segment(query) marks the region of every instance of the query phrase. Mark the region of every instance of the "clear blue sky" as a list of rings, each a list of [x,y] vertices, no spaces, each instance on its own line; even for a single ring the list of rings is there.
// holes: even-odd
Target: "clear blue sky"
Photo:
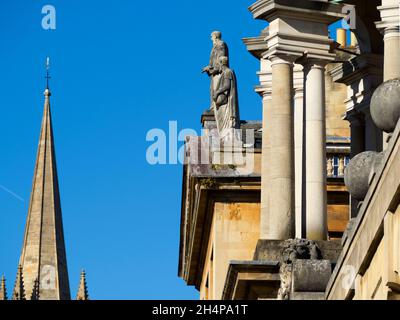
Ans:
[[[191,128],[200,130],[200,115],[209,103],[209,80],[199,72],[208,62],[211,45],[209,35],[212,30],[221,30],[230,47],[231,65],[238,75],[241,119],[261,119],[261,103],[253,88],[257,83],[258,62],[246,50],[240,38],[258,35],[265,23],[253,20],[247,8],[253,1],[211,0],[194,1],[180,0],[163,1],[101,0],[38,1],[4,0],[0,2],[0,86],[1,106],[0,129],[0,272],[8,278],[8,292],[12,291],[20,253],[30,193],[43,107],[44,61],[50,55],[52,64],[52,108],[71,290],[75,297],[81,268],[87,269],[90,296],[94,299],[197,299],[199,294],[177,277],[182,171],[181,165],[150,166],[146,161],[146,133],[153,128],[168,129],[168,121],[178,121],[178,129]],[[41,26],[41,8],[48,3],[57,9],[57,29],[45,31]]]
[[[252,87],[257,84],[257,61],[246,50],[240,38],[258,34],[264,24],[253,20],[247,8],[251,1],[211,0],[132,1],[56,0],[41,1],[3,0],[0,4],[0,86],[1,106],[0,129],[0,274],[4,273],[8,281],[8,292],[12,291],[20,254],[32,180],[43,107],[44,61],[50,55],[52,64],[52,108],[71,290],[75,297],[81,268],[86,268],[91,298],[99,299],[197,299],[197,292],[177,277],[182,169],[181,165],[151,166],[146,162],[146,135],[149,129],[160,128],[167,130],[169,121],[177,120],[179,130],[186,128],[200,129],[200,115],[208,105],[208,78],[199,72],[208,62],[211,45],[209,33],[219,28],[230,46],[232,67],[237,71],[240,94],[241,111],[243,119],[261,119],[261,102]],[[54,5],[57,11],[57,29],[45,31],[41,26],[41,8],[48,3]],[[6,188],[25,200],[21,201],[2,188]]]

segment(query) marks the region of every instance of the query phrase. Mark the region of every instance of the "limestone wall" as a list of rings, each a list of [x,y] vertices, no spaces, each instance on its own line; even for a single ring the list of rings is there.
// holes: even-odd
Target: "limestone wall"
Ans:
[[[200,294],[200,299],[221,299],[229,264],[233,260],[252,260],[259,236],[259,221],[260,217],[259,213],[260,207],[260,203],[248,203],[244,202],[234,203],[216,202],[214,206],[214,214],[207,254],[206,262],[203,271],[203,276]]]
[[[342,137],[346,138],[350,137],[350,131],[349,122],[342,119],[346,112],[346,107],[345,102],[347,95],[347,85],[339,83],[335,83],[332,78],[329,74],[328,71],[336,65],[328,65],[325,79],[326,83],[326,125],[327,137]]]

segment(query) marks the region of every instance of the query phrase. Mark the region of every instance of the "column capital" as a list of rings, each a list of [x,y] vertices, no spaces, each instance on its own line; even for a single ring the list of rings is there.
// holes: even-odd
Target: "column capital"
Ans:
[[[264,57],[267,58],[270,62],[271,60],[271,66],[273,67],[274,65],[281,64],[285,64],[289,65],[293,67],[294,63],[298,58],[298,56],[292,55],[291,55],[284,53],[275,52],[272,54],[268,54]]]
[[[261,86],[257,86],[255,90],[263,99],[263,100],[267,100],[271,98],[272,94],[272,86],[268,85],[259,85]]]
[[[300,64],[296,64],[294,65],[293,76],[293,82],[295,93],[298,94],[302,93],[304,88],[304,75],[303,66]]]
[[[390,26],[386,28],[382,31],[383,36],[384,34],[384,39],[387,39],[393,37],[399,37],[400,35],[400,27],[398,26]],[[399,19],[400,21],[400,17],[399,15]]]
[[[326,66],[329,62],[333,61],[329,55],[325,58],[319,57],[321,58],[314,57],[310,57],[306,54],[296,62],[304,66],[304,70],[309,69],[316,69],[325,70]]]
[[[378,6],[377,8],[380,12],[381,16],[381,21],[379,21],[375,23],[377,28],[381,33],[385,34],[385,33],[387,29],[391,29],[394,27],[399,27],[400,21],[399,15],[400,9],[398,0],[382,0],[382,6]]]
[[[351,126],[364,126],[365,124],[365,115],[361,112],[359,112],[355,110],[348,112],[347,113],[344,119],[345,120],[349,121]]]
[[[295,98],[298,97],[300,97],[304,95],[304,88],[302,87],[294,87],[294,92]]]

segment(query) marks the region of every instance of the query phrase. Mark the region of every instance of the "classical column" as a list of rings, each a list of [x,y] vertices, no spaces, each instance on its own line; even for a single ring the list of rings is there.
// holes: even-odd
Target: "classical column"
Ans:
[[[260,81],[260,85],[256,90],[262,97],[262,138],[261,183],[261,199],[260,222],[260,239],[268,239],[270,226],[269,213],[269,167],[268,163],[269,159],[270,141],[271,106],[272,75],[271,64],[269,60],[260,57],[260,72],[258,73]]]
[[[260,60],[260,70],[258,73],[260,85],[256,87],[256,91],[262,98],[262,144],[261,167],[261,190],[260,223],[260,239],[264,240],[269,239],[269,229],[271,224],[269,217],[269,158],[270,142],[269,144],[270,135],[269,135],[271,119],[271,106],[272,76],[271,61],[264,57],[264,53],[268,52],[268,47],[265,38],[265,34],[269,32],[267,30],[263,30],[260,36],[253,38],[247,38],[243,40],[247,47],[247,48],[256,58]]]
[[[400,9],[398,0],[382,0],[382,6],[377,7],[381,15],[381,21],[376,23],[377,27],[384,36],[384,82],[393,79],[400,77],[400,61],[399,57],[400,45],[400,31],[399,27],[400,21]],[[386,149],[387,144],[388,134],[383,133],[383,149]]]
[[[400,50],[400,39],[399,26],[394,26],[385,29],[384,34],[384,81],[395,79],[400,77],[400,60],[399,56]],[[383,134],[383,149],[386,149],[388,142],[388,135],[385,131]],[[397,18],[400,19],[400,17]]]
[[[293,62],[304,57],[308,59],[315,58],[331,61],[335,60],[335,54],[330,52],[332,43],[328,33],[328,26],[339,19],[342,15],[342,6],[334,3],[323,7],[313,4],[308,1],[289,1],[263,0],[255,3],[249,8],[255,19],[266,20],[269,24],[264,37],[268,49],[262,56],[272,61],[272,91],[269,160],[268,166],[269,170],[269,217],[270,225],[268,239],[286,239],[295,237],[295,204],[294,135],[293,67]],[[310,224],[309,232],[312,237],[326,239],[326,234],[321,230],[326,231],[326,208],[322,209],[321,203],[326,204],[326,194],[320,190],[325,191],[326,161],[321,161],[325,156],[324,146],[325,142],[325,118],[319,122],[314,120],[317,109],[325,105],[323,92],[315,93],[324,89],[324,66],[319,70],[314,67],[309,70],[309,103],[313,114],[308,115],[308,124],[313,135],[317,130],[317,135],[311,139],[312,145],[308,146],[310,156],[317,153],[311,163],[319,162],[309,173],[308,182],[311,196],[313,189],[318,189],[314,196],[309,198],[310,214],[315,216],[314,211],[319,212],[315,221],[308,219]],[[311,175],[313,171],[318,171],[315,177]],[[315,99],[314,95],[320,95],[319,99]],[[305,205],[303,196],[301,206]],[[258,50],[265,50],[261,45]],[[322,196],[315,202],[314,198]],[[303,187],[307,181],[303,179]],[[314,227],[315,222],[319,228]],[[303,169],[305,163],[303,159]],[[305,223],[302,223],[304,229]]]
[[[326,136],[325,103],[325,69],[326,61],[308,59],[304,66],[305,87],[305,121],[304,125],[305,137],[305,151],[304,155],[305,171],[305,206],[306,216],[305,220],[306,230],[306,238],[312,240],[326,240],[327,236],[327,202],[326,179],[327,168],[326,157]]]
[[[372,119],[369,108],[361,111],[364,117],[365,121],[365,150],[363,151],[375,151],[379,152],[383,150],[383,141],[386,140],[382,138],[382,131],[378,128],[376,126]]]
[[[294,152],[293,97],[293,61],[287,56],[273,55],[269,57],[272,63],[272,88],[271,115],[271,121],[269,126],[270,144],[269,155],[270,155],[268,164],[269,168],[268,178],[270,183],[269,190],[269,230],[268,239],[276,239],[276,240],[293,238],[295,234],[294,186]]]
[[[295,212],[296,238],[303,238],[302,220],[303,221],[302,215],[303,211],[302,205],[303,185],[303,134],[304,100],[303,101],[304,93],[304,74],[302,65],[296,64],[294,68],[294,134],[295,156]]]
[[[270,222],[269,215],[269,165],[268,165],[270,154],[269,155],[270,147],[270,141],[269,143],[270,136],[269,131],[270,133],[271,113],[271,90],[264,90],[263,93],[263,97],[262,102],[263,106],[262,133],[262,151],[261,174],[261,204],[260,227],[260,239],[268,239],[269,237]]]
[[[395,78],[400,78],[400,61],[399,57],[400,45],[400,37],[399,26],[389,27],[384,29],[384,82]],[[400,20],[400,17],[397,18]]]
[[[351,136],[351,158],[352,158],[366,150],[366,134],[365,119],[363,114],[355,111],[348,114],[346,119],[350,122]],[[359,202],[354,198],[350,196],[350,218],[356,218],[358,214],[358,206]]]
[[[365,130],[365,121],[362,113],[358,113],[348,114],[346,118],[350,123],[351,137],[351,158],[355,157],[357,155],[362,152],[366,151]]]

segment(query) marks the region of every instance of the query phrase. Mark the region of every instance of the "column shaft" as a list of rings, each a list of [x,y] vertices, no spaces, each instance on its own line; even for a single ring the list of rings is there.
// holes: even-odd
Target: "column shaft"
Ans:
[[[295,222],[296,238],[303,238],[303,209],[302,205],[303,203],[302,199],[303,191],[303,140],[304,102],[303,98],[304,96],[303,84],[304,86],[303,69],[301,65],[295,65],[294,76],[294,134],[295,156]]]
[[[271,109],[271,96],[270,92],[263,94],[263,114],[262,129],[263,127],[262,136],[262,152],[261,175],[261,204],[260,227],[260,239],[268,239],[269,237],[270,220],[269,217],[269,190],[270,184],[268,174],[269,171],[268,164],[270,156],[269,152],[270,150],[270,137]]]
[[[270,141],[269,160],[267,164],[269,167],[269,173],[268,178],[270,182],[269,191],[269,232],[268,239],[275,239],[279,240],[293,238],[295,234],[294,186],[294,147],[293,104],[293,63],[281,59],[277,57],[272,57],[272,91],[271,114],[271,121],[269,127]]]
[[[399,55],[400,43],[400,39],[399,26],[395,27],[385,28],[384,41],[384,81],[395,79],[400,77],[400,62]],[[384,132],[383,135],[383,149],[385,150],[388,144],[387,140],[388,138],[388,134]]]
[[[326,123],[325,114],[325,63],[309,63],[305,68],[305,160],[305,195],[306,217],[306,238],[312,240],[326,240],[327,236],[327,201],[326,178]]]
[[[400,77],[400,61],[399,56],[400,42],[400,38],[399,27],[394,27],[385,29],[384,42],[384,81],[386,81]]]
[[[349,119],[350,123],[351,135],[351,158],[355,157],[357,155],[362,152],[366,151],[365,130],[365,124],[364,119],[361,118],[361,114],[357,117],[353,117]]]

